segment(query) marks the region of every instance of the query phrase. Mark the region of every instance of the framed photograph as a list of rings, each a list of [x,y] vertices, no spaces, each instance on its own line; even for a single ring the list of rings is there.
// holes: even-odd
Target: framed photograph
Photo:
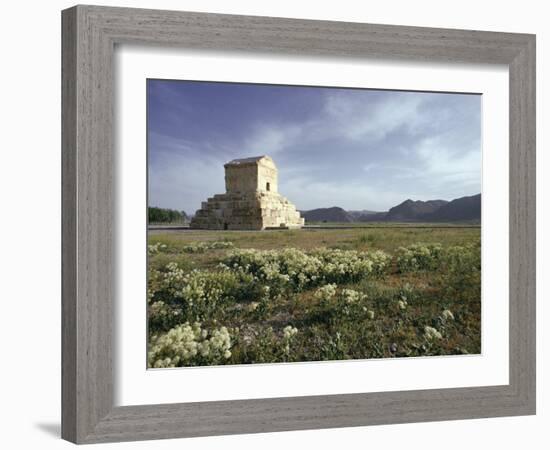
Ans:
[[[63,160],[62,436],[77,444],[535,414],[535,39],[534,35],[89,6],[76,6],[62,12]]]

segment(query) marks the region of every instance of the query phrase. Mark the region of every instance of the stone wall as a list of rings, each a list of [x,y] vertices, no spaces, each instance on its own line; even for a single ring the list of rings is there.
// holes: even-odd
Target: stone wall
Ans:
[[[266,191],[276,193],[278,192],[278,172],[276,167],[274,163],[271,159],[261,159],[258,164],[257,191]]]
[[[225,177],[226,193],[239,193],[254,192],[257,190],[258,182],[258,172],[256,164],[248,164],[240,166],[225,165]]]

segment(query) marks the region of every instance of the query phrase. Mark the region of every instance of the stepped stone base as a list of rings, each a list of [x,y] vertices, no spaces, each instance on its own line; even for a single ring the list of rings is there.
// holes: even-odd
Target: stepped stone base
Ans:
[[[301,228],[304,224],[304,220],[291,202],[276,192],[262,191],[244,193],[232,192],[224,194],[217,194],[202,203],[201,209],[197,211],[190,224],[190,228],[221,230],[260,230],[277,227],[286,228]]]

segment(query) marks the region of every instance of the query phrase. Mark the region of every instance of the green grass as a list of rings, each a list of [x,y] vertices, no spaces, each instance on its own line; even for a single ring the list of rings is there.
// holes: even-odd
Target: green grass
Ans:
[[[150,253],[148,260],[149,280],[149,332],[154,340],[179,324],[200,322],[205,337],[195,337],[197,341],[210,339],[216,331],[225,326],[231,338],[229,351],[223,357],[211,350],[213,344],[207,344],[208,352],[200,345],[198,355],[176,363],[170,348],[159,349],[152,360],[165,358],[161,364],[176,365],[239,364],[461,354],[478,354],[481,346],[480,256],[479,251],[480,227],[443,227],[425,224],[421,227],[399,227],[283,230],[256,232],[212,231],[149,232],[149,244],[161,244],[162,248]],[[242,269],[233,269],[223,276],[219,275],[220,265],[234,249],[253,249],[261,251],[275,251],[270,257],[286,249],[297,249],[307,256],[320,247],[368,254],[380,250],[391,256],[391,261],[382,275],[366,275],[337,282],[337,293],[331,298],[321,299],[316,292],[325,282],[318,284],[313,283],[300,287],[262,278],[263,272],[244,273]],[[433,254],[429,269],[403,269],[398,260],[402,247],[414,248],[416,243],[441,244],[441,255]],[[193,271],[200,271],[198,292],[205,292],[206,300],[190,301],[191,294],[182,292],[192,278],[184,277]],[[346,300],[346,289],[356,291],[362,300],[350,303]],[[226,241],[232,248],[213,248],[207,243]],[[430,338],[426,327],[434,329],[442,338]],[[168,263],[176,263],[178,274],[167,269]],[[297,332],[291,336],[288,327],[296,328]],[[191,252],[198,245],[200,252]]]
[[[343,227],[348,228],[420,228],[424,227],[437,228],[479,228],[480,226],[479,222],[471,221],[473,222],[439,222],[435,223],[423,222],[405,222],[383,221],[373,221],[369,222],[307,222],[305,227],[335,228],[339,228]]]
[[[149,242],[163,242],[177,251],[192,242],[202,242],[224,240],[232,242],[238,248],[254,248],[260,250],[283,248],[296,248],[308,250],[320,247],[357,249],[362,251],[373,249],[378,249],[391,252],[397,248],[418,242],[435,243],[441,243],[445,245],[462,245],[472,242],[480,237],[480,228],[445,228],[425,226],[421,228],[411,227],[358,229],[333,229],[282,230],[264,231],[206,231],[200,230],[172,232],[154,231],[149,232]]]

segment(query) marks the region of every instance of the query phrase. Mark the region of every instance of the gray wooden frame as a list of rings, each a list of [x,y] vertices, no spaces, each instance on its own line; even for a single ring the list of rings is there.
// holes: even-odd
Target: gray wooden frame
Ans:
[[[535,35],[242,16],[89,6],[76,6],[62,12],[62,234],[62,438],[78,443],[87,443],[261,432],[535,414]],[[497,64],[505,64],[509,67],[510,97],[510,299],[510,379],[508,385],[496,386],[228,401],[114,407],[112,362],[114,271],[112,247],[114,206],[113,189],[113,50],[117,43],[135,43],[201,49],[357,58],[374,57],[398,59]]]

